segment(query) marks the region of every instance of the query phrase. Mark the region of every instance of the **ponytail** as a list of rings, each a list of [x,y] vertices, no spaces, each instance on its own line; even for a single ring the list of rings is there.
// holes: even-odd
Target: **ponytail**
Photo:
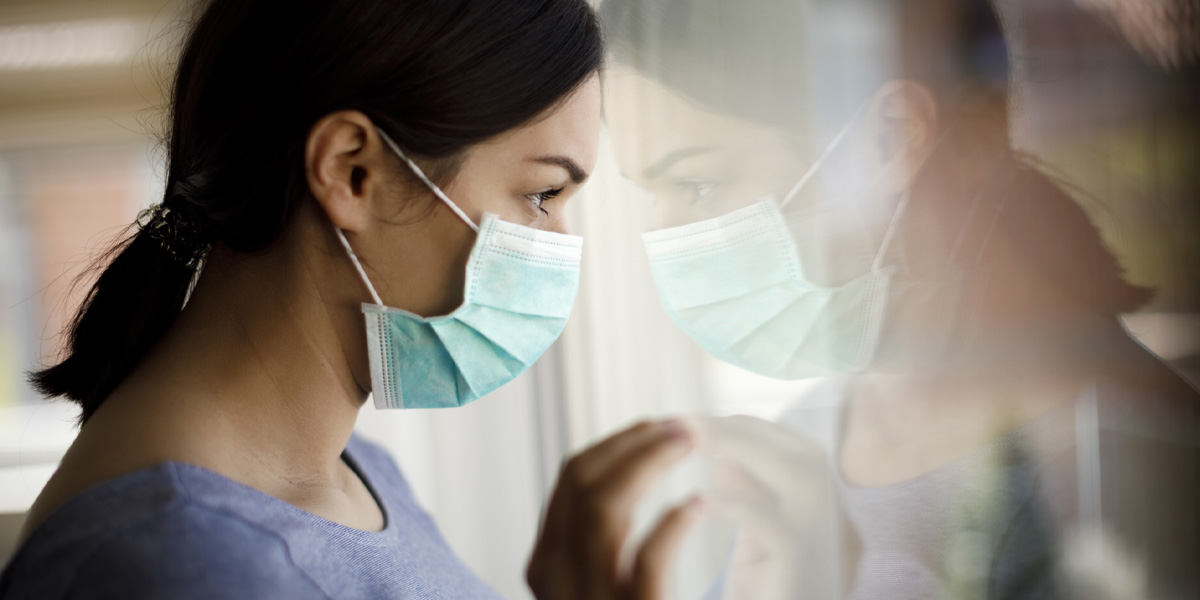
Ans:
[[[56,365],[31,373],[30,381],[44,395],[65,397],[81,405],[80,424],[86,422],[102,402],[144,357],[178,315],[195,272],[195,263],[179,259],[157,235],[153,227],[139,226],[138,230],[109,250],[96,261],[97,266],[109,262],[92,286],[74,317],[67,331],[66,358]]]

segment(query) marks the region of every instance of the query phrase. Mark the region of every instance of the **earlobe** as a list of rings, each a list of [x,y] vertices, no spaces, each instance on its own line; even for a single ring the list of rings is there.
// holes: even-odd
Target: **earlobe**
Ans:
[[[324,117],[314,125],[307,136],[305,150],[305,168],[307,181],[311,194],[333,225],[345,231],[360,232],[367,225],[368,203],[365,183],[374,166],[369,163],[369,158],[364,151],[373,128],[369,119],[358,111],[341,111]]]
[[[893,80],[882,85],[872,98],[869,107],[871,119],[874,123],[878,155],[882,169],[881,184],[885,193],[900,193],[910,188],[920,171],[934,151],[939,137],[938,108],[936,98],[926,86],[907,80]]]

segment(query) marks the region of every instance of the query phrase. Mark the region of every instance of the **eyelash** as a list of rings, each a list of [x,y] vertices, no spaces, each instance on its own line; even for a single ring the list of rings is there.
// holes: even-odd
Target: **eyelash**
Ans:
[[[564,189],[562,187],[531,194],[527,196],[534,204],[543,214],[550,214],[542,206],[543,203],[559,195]]]
[[[721,185],[719,182],[695,179],[683,179],[675,182],[675,185],[693,194],[688,203],[694,205],[706,198]]]

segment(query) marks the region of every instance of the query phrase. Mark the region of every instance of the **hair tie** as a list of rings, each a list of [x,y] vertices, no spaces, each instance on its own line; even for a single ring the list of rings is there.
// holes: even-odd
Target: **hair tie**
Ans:
[[[168,207],[160,203],[156,203],[138,213],[135,223],[139,230],[159,242],[159,247],[168,253],[178,262],[189,269],[198,269],[203,263],[204,258],[209,250],[211,245],[204,239],[203,232],[194,219],[190,218],[177,208]]]
[[[185,179],[178,180],[172,185],[168,199],[179,197],[186,201],[191,201],[201,194],[206,183],[206,179],[204,175],[200,173],[195,173]]]

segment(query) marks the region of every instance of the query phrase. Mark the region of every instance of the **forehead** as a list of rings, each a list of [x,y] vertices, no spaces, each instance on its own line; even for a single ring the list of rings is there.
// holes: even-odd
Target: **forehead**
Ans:
[[[741,118],[715,112],[629,67],[615,66],[606,71],[604,81],[604,114],[611,131],[619,165],[626,175],[637,180],[646,168],[681,149],[696,148],[715,149],[728,156],[754,156],[765,147],[774,147],[779,137],[776,131]]]
[[[566,97],[532,121],[478,144],[471,152],[473,158],[498,159],[504,161],[516,161],[532,155],[554,155],[569,158],[589,172],[593,171],[597,158],[601,103],[598,75],[593,74]]]

